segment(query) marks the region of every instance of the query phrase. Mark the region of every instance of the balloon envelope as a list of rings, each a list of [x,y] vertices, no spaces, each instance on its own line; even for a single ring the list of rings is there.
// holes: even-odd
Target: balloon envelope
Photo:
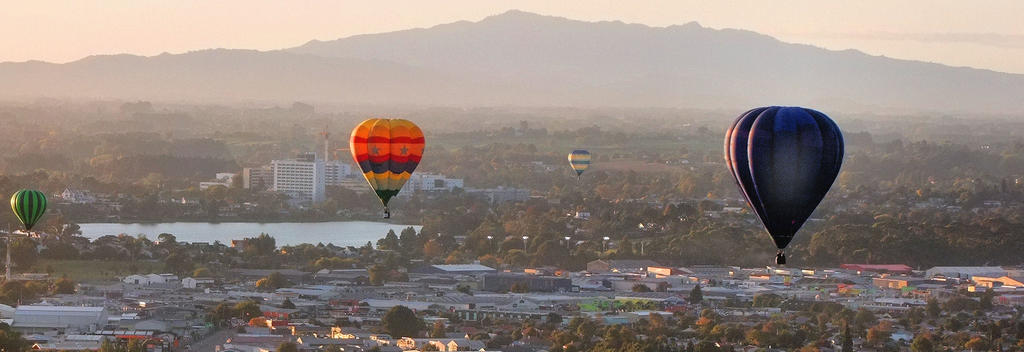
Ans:
[[[750,207],[759,218],[780,250],[786,247],[829,190],[839,173],[844,153],[843,137],[837,125],[823,113],[809,109],[797,107],[763,107],[748,111],[737,118],[726,133],[725,142],[725,159]]]
[[[11,198],[11,205],[13,211],[24,226],[26,230],[31,230],[45,212],[47,203],[45,195],[41,192],[36,190],[26,190],[18,190]]]
[[[350,148],[355,162],[360,168],[369,184],[386,208],[390,199],[398,193],[414,171],[421,159],[426,144],[421,129],[413,123],[403,119],[368,119],[355,127],[352,132],[350,142]]]
[[[579,177],[583,172],[589,168],[591,161],[591,156],[589,152],[585,150],[573,150],[568,156],[568,160],[572,168],[576,173]]]

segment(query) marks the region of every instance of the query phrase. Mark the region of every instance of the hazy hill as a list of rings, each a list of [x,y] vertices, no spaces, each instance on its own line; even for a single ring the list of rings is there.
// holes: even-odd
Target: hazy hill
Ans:
[[[162,100],[226,101],[285,101],[302,100],[353,103],[428,103],[461,95],[474,83],[431,71],[383,61],[340,58],[329,58],[275,51],[269,52],[215,49],[173,55],[169,54],[147,57],[129,55],[93,56],[66,64],[54,64],[38,62],[0,64],[0,96],[21,98],[37,96],[62,97],[155,99]],[[471,98],[484,98],[477,95]]]
[[[459,22],[422,29],[356,36],[326,42],[316,41],[284,51],[213,50],[149,57],[123,55],[91,57],[64,65],[35,62],[0,64],[0,98],[34,96],[217,101],[324,101],[346,103],[405,103],[435,105],[537,105],[697,107],[741,110],[765,104],[802,104],[829,110],[885,111],[906,110],[1024,113],[1024,75],[1019,75],[870,56],[856,51],[830,51],[805,45],[788,44],[750,31],[707,29],[695,23],[661,28],[617,22],[585,22],[512,11],[476,22]]]
[[[617,22],[585,22],[512,11],[476,22],[463,22],[382,34],[363,35],[325,42],[313,41],[291,51],[338,57],[375,58],[435,69],[452,71],[467,70],[557,91],[552,103],[587,104],[678,106],[748,106],[766,104],[805,104],[849,109],[887,107],[908,109],[1024,112],[1019,102],[1024,93],[1024,76],[872,56],[852,50],[836,52],[805,45],[788,44],[750,31],[707,29],[695,23],[661,28]]]

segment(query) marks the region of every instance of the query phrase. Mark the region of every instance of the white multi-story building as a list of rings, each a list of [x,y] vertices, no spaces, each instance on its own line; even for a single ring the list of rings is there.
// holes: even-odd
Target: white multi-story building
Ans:
[[[325,164],[322,160],[318,160],[311,154],[306,154],[294,159],[272,161],[273,176],[273,190],[287,194],[297,203],[318,203],[325,200],[326,171]]]
[[[59,193],[59,198],[71,203],[76,204],[89,204],[94,203],[98,200],[96,197],[84,191],[78,190],[74,190],[68,187],[60,194]]]
[[[344,180],[352,175],[352,166],[347,163],[339,161],[326,161],[325,166],[326,178],[325,183],[332,186],[341,185]]]
[[[403,188],[403,194],[407,189],[409,193],[420,192],[452,191],[456,188],[463,188],[463,179],[457,178],[448,178],[444,175],[427,173],[423,174],[417,174],[413,173]]]
[[[264,167],[252,168],[244,168],[242,174],[243,188],[248,189],[254,189],[263,190],[271,188],[273,185],[274,175],[272,166],[262,166]]]

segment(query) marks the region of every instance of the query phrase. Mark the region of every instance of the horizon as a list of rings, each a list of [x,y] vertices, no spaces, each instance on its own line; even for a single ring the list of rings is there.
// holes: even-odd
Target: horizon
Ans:
[[[77,4],[79,11],[47,8],[45,3],[20,3],[5,13],[19,15],[9,19],[0,14],[0,30],[13,34],[0,39],[0,62],[41,61],[55,63],[68,63],[92,56],[129,54],[148,57],[168,53],[174,54],[212,49],[240,49],[271,51],[296,47],[312,41],[327,41],[357,36],[431,27],[462,21],[477,22],[512,10],[587,22],[618,21],[656,27],[665,27],[695,22],[707,28],[747,30],[770,36],[787,43],[805,44],[836,51],[854,49],[870,55],[1019,74],[1024,74],[1024,33],[1011,14],[1024,11],[1024,4],[1009,1],[982,8],[951,2],[876,6],[869,4],[817,4],[798,1],[780,5],[754,2],[739,6],[700,3],[700,1],[628,9],[596,5],[581,8],[532,2],[498,3],[468,6],[453,6],[443,10],[400,2],[371,6],[323,6],[253,5],[250,20],[224,20],[234,26],[225,25],[220,17],[237,10],[240,3],[200,4],[202,16],[195,16],[196,9],[188,6],[161,5],[145,6],[123,3],[118,7]],[[818,16],[801,16],[800,20],[781,23],[753,15],[763,13],[791,14],[794,10],[813,13]],[[38,26],[60,22],[78,27],[75,33]],[[361,17],[390,11],[388,16],[373,16],[372,23]],[[167,27],[173,21],[173,26],[190,28],[184,31]],[[123,26],[131,26],[132,31],[122,31]],[[916,17],[904,18],[913,12]]]

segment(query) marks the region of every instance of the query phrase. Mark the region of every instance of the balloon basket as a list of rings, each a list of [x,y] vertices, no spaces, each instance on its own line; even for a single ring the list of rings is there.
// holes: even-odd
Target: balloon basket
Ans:
[[[780,251],[780,252],[777,253],[775,260],[777,265],[785,265],[786,263],[786,258],[784,253]]]

